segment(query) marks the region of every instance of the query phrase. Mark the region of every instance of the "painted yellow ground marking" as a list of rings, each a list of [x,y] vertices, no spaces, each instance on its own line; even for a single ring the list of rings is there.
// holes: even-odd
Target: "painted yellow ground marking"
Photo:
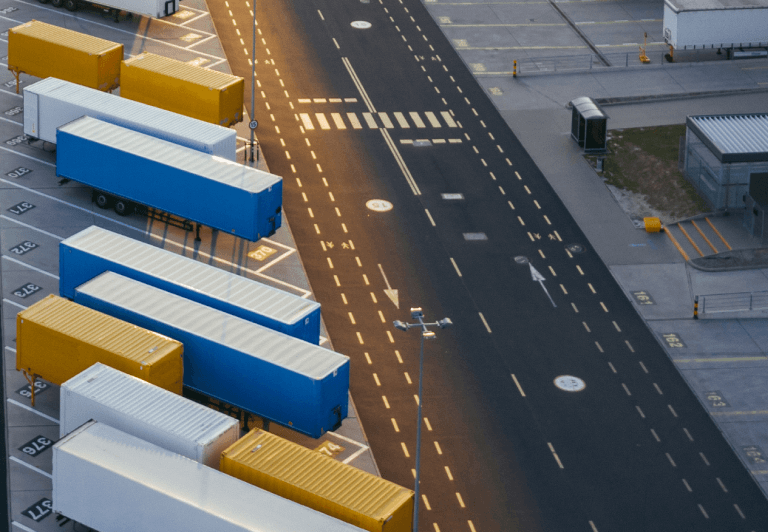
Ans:
[[[448,466],[445,466],[445,468],[446,474],[449,480],[452,481],[454,480],[450,470]]]
[[[333,457],[339,454],[346,449],[342,446],[327,440],[321,444],[321,445],[314,449],[316,451],[331,457]]]
[[[518,219],[521,225],[521,226],[525,226],[525,224],[523,220],[520,216],[517,216]]]
[[[354,326],[356,323],[352,312],[348,312],[348,315],[351,322]]]
[[[300,117],[304,127],[307,130],[315,130],[314,125],[311,120],[311,119],[307,113],[300,113]]]
[[[437,225],[436,224],[431,215],[427,209],[425,209],[425,211],[429,219],[431,224],[433,227]]]
[[[378,313],[382,323],[386,323],[386,319],[385,318],[382,311],[380,310],[378,310]]]
[[[377,299],[374,293],[372,292],[370,292],[370,293],[373,303],[377,303]]]
[[[436,440],[434,443],[434,444],[437,451],[439,455],[442,455],[443,453],[439,444]]]
[[[372,363],[372,361],[368,352],[365,352],[364,354],[369,365],[373,364]]]
[[[389,409],[390,409],[390,406],[386,397],[387,396],[382,396],[383,401],[386,408]]]
[[[314,216],[313,212],[311,208],[308,208],[308,211],[311,218],[314,218]]]
[[[450,128],[454,128],[458,127],[458,126],[451,116],[450,112],[442,111],[441,115],[446,123]]]
[[[563,284],[560,284],[560,286],[564,294],[567,295],[568,293],[566,289]]]
[[[248,252],[248,256],[253,259],[259,261],[264,261],[270,256],[276,253],[278,251],[265,245],[261,245],[249,253]]]
[[[396,418],[391,418],[391,419],[395,432],[400,432],[398,425],[395,419]]]
[[[394,112],[394,114],[395,118],[400,126],[400,127],[405,128],[410,128],[410,126],[402,112]]]
[[[408,384],[412,384],[412,381],[408,372],[404,372],[404,375],[406,380]]]
[[[383,112],[379,112],[378,115],[383,124],[386,129],[393,129],[394,125],[387,114],[387,113]]]
[[[677,418],[678,416],[676,412],[672,406],[668,404],[668,408],[674,417]]]
[[[575,304],[575,303],[571,302],[573,303],[571,303],[572,307],[577,314],[579,312]]]
[[[340,281],[337,275],[334,275],[334,279],[337,287],[340,287],[341,285]]]
[[[390,343],[395,343],[395,341],[391,332],[392,331],[387,330],[386,332],[389,339]]]
[[[378,127],[371,113],[365,112],[367,113],[363,113],[363,116],[369,128],[373,129],[377,129]]]
[[[418,407],[419,402],[419,398],[417,394],[414,394],[413,396],[416,404]]]
[[[422,499],[427,510],[431,510],[431,506],[430,506],[427,498],[425,494],[422,494]]]
[[[511,374],[512,378],[522,397],[526,397],[526,396],[518,380],[514,374]]]
[[[356,335],[360,344],[363,345],[364,345],[364,342],[362,336],[360,332],[356,332]]]
[[[409,114],[411,118],[412,122],[413,121],[417,128],[425,128],[426,126],[425,124],[417,112],[410,112]]]
[[[622,383],[622,387],[623,387],[627,395],[630,396],[632,395],[627,386],[625,385],[627,384]]]
[[[558,275],[555,272],[555,271],[551,265],[548,267],[554,278],[555,277]]]
[[[490,333],[492,332],[486,320],[481,312],[478,313],[486,329],[487,329],[488,333]]]
[[[451,256],[450,260],[456,271],[458,276],[461,277],[462,277],[462,275],[454,259]]]
[[[402,449],[406,458],[410,457],[410,456],[405,443],[403,442],[401,442]]]
[[[401,355],[398,350],[395,350],[395,354],[397,358],[399,363],[402,364],[403,362]]]
[[[636,408],[641,417],[641,418],[645,419],[645,417],[646,417],[644,413],[640,407],[636,405]]]
[[[549,441],[547,444],[557,463],[560,468],[560,469],[564,469],[564,466],[561,461],[553,446]]]
[[[600,304],[602,308],[605,312],[608,312],[608,310],[604,303],[602,302],[600,302]]]
[[[611,362],[609,360],[608,364],[614,374],[618,373],[617,372],[617,371]]]
[[[370,283],[368,279],[366,274],[363,274],[363,278],[365,285],[370,285]]]
[[[340,113],[331,113],[331,116],[334,122],[335,126],[339,129],[346,129],[346,126],[342,119]]]
[[[424,417],[424,422],[429,432],[433,430],[429,421],[428,418]]]
[[[316,118],[321,128],[321,129],[326,130],[331,129],[331,127],[326,118],[324,113],[315,113]]]
[[[375,381],[377,386],[381,386],[380,380],[379,379],[376,373],[373,373],[373,377]]]
[[[456,492],[456,496],[459,504],[461,508],[465,508],[465,504],[459,492]]]

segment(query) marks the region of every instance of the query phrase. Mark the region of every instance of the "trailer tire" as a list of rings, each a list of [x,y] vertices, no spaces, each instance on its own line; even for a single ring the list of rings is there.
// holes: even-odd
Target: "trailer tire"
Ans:
[[[125,200],[117,199],[114,204],[114,209],[117,214],[121,216],[126,216],[130,214],[135,210],[133,204]]]
[[[73,12],[77,10],[79,6],[77,0],[64,0],[64,6],[68,11]]]
[[[51,0],[51,3],[53,7],[59,8],[63,6],[64,4],[64,0]]]
[[[111,202],[110,198],[107,194],[100,192],[95,192],[94,196],[94,200],[96,204],[99,208],[105,209],[109,208]]]
[[[49,2],[51,0],[39,0],[39,2],[45,4]]]

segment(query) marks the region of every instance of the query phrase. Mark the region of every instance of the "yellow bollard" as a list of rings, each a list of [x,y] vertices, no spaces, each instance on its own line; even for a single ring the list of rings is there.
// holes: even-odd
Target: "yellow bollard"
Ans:
[[[695,296],[694,305],[693,319],[696,320],[698,319],[698,310],[699,300],[698,296],[699,295]]]
[[[653,232],[661,232],[661,220],[657,217],[644,217],[644,222],[645,230],[650,233]]]
[[[517,62],[515,59],[513,62],[513,78],[516,78],[517,74]]]

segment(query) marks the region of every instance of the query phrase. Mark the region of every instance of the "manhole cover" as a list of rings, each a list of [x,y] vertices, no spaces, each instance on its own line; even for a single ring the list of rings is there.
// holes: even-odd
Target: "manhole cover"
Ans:
[[[554,379],[554,383],[559,389],[570,392],[578,392],[584,390],[586,386],[585,382],[581,379],[577,377],[569,375],[561,375]]]
[[[422,139],[418,139],[413,142],[413,146],[416,147],[427,147],[432,146],[432,144],[430,140]]]
[[[366,207],[373,211],[380,212],[387,212],[393,208],[393,204],[385,200],[377,199],[373,199],[366,202]]]
[[[441,195],[443,200],[463,200],[464,198],[463,194],[459,193],[442,193]]]
[[[566,248],[569,252],[576,254],[577,253],[583,253],[585,250],[584,246],[583,246],[579,244],[570,244],[566,246]]]
[[[529,263],[529,259],[527,257],[523,256],[516,256],[515,258],[514,256],[514,261],[518,264],[524,265]]]
[[[472,241],[482,241],[487,240],[487,236],[485,233],[479,232],[472,232],[470,233],[463,233],[465,240]]]
[[[368,29],[372,27],[372,23],[365,21],[353,21],[351,24],[352,27],[358,29]]]

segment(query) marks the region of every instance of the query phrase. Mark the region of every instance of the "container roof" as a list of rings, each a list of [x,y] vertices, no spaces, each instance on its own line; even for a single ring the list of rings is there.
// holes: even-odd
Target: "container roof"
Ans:
[[[725,10],[736,9],[758,9],[768,7],[768,0],[665,0],[665,3],[676,12],[689,11]]]
[[[748,115],[703,115],[687,117],[686,124],[722,163],[768,161],[768,114],[750,114]]]

